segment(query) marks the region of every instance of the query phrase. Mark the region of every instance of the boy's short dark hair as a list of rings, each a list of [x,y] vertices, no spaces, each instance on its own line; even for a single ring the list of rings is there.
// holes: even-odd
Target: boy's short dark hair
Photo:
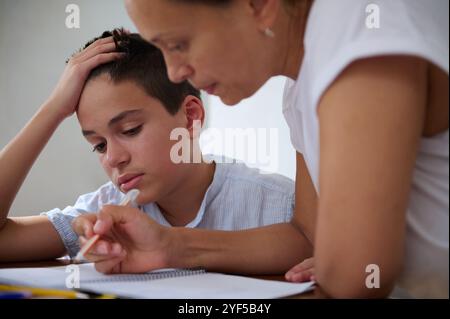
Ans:
[[[143,88],[147,94],[159,100],[168,112],[173,115],[177,113],[180,108],[182,103],[186,96],[192,95],[200,99],[200,91],[196,89],[186,81],[177,84],[170,81],[167,75],[167,71],[164,59],[160,50],[145,40],[138,33],[129,33],[121,29],[116,29],[112,31],[106,31],[100,36],[88,42],[83,49],[87,47],[98,39],[112,36],[116,45],[117,51],[127,53],[124,57],[100,66],[92,70],[87,80],[88,81],[103,74],[108,74],[114,83],[119,83],[126,80],[133,81]]]

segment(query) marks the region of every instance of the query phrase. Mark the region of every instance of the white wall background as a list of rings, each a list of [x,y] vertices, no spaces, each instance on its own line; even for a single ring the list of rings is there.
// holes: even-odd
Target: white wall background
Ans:
[[[0,148],[4,147],[26,123],[51,92],[64,68],[66,58],[90,39],[98,35],[105,30],[122,26],[134,32],[135,29],[127,15],[122,0],[38,0],[0,0]],[[61,125],[33,167],[22,187],[11,209],[10,216],[31,215],[57,207],[63,207],[73,204],[79,195],[95,190],[107,179],[88,143],[82,138],[76,118],[72,117]],[[207,101],[208,127],[232,127],[249,128],[274,127],[279,129],[279,161],[278,172],[290,177],[294,176],[295,154],[290,144],[287,128],[281,113],[281,98],[283,79],[275,78],[259,91],[257,95],[232,108],[222,105],[218,99],[213,97]],[[81,13],[81,29],[67,29],[65,25],[66,14],[65,9],[70,2],[79,5]]]
[[[289,131],[282,114],[282,97],[285,81],[285,77],[275,77],[266,83],[256,94],[249,98],[232,107],[224,105],[218,97],[213,96],[209,97],[207,105],[207,128],[216,128],[222,133],[232,128],[250,129],[249,134],[254,132],[257,140],[256,162],[251,154],[251,149],[240,150],[235,141],[235,148],[227,148],[224,144],[222,154],[245,161],[250,167],[258,167],[265,171],[272,172],[277,172],[293,179],[295,178],[295,152],[290,142]],[[269,136],[274,129],[277,133],[272,137],[276,138],[271,140]],[[248,141],[251,139],[244,135],[243,140]]]

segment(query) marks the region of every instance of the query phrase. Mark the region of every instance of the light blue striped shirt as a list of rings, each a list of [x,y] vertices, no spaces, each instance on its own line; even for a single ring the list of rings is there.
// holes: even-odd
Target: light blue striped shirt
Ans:
[[[206,192],[196,217],[184,227],[223,230],[239,230],[253,228],[273,224],[288,222],[292,219],[294,205],[294,185],[293,181],[282,175],[262,173],[258,169],[250,168],[242,163],[225,161],[221,163],[216,159],[216,167],[213,180]],[[64,209],[56,209],[40,214],[48,216],[62,239],[68,253],[71,257],[75,256],[79,250],[78,236],[71,227],[72,220],[81,214],[87,213],[98,212],[103,205],[118,205],[125,196],[112,182],[108,182],[94,192],[80,196],[74,206],[69,206]],[[139,207],[142,211],[162,225],[171,226],[167,221],[155,203],[150,203]]]

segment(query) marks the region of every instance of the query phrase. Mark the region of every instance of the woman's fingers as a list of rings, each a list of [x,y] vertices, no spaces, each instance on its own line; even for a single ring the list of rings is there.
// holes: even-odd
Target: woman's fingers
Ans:
[[[314,258],[310,258],[306,259],[300,263],[291,268],[292,269],[288,271],[290,272],[298,272],[306,270],[310,268],[314,267]]]
[[[314,258],[308,258],[293,267],[285,274],[285,278],[290,281],[295,281],[297,282],[314,280],[310,277],[314,275]]]
[[[314,270],[312,267],[312,269],[301,271],[303,272],[294,273],[289,276],[289,278],[285,278],[288,280],[292,282],[299,282],[314,281]]]
[[[121,256],[103,260],[99,261],[95,263],[95,267],[97,271],[102,273],[109,274],[114,274],[121,273],[121,263],[124,259],[126,255],[126,254],[121,255]]]
[[[106,273],[110,274],[115,273],[120,273],[121,271],[120,263],[125,257],[127,255],[125,250],[121,246],[119,243],[112,243],[108,241],[104,240],[99,240],[89,252],[85,256],[87,261],[95,263],[96,270],[102,273]],[[83,245],[87,240],[86,238],[80,236],[80,244]]]
[[[94,245],[88,252],[89,253],[85,256],[91,255],[100,256],[107,256],[111,255],[116,256],[120,255],[122,252],[122,246],[118,243],[117,243],[102,239],[99,239]],[[81,236],[79,240],[81,245],[82,246],[86,244],[87,240],[85,237]]]

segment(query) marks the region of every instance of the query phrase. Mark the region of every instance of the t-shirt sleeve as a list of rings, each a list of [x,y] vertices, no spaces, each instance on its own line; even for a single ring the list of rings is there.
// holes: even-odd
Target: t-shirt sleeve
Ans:
[[[77,200],[73,206],[68,206],[63,209],[56,208],[40,214],[48,217],[48,218],[57,231],[63,242],[70,257],[74,257],[80,249],[78,241],[78,236],[72,228],[72,223],[75,218],[83,214],[96,213],[100,210],[103,205],[108,204],[118,204],[124,196],[114,185],[113,183],[109,182],[102,186],[94,192],[82,195]]]
[[[370,28],[366,24],[368,14],[365,9],[367,5],[364,1],[346,0],[337,6],[335,10],[326,10],[327,6],[326,1],[319,1],[315,13],[317,17],[308,35],[307,48],[314,57],[313,62],[308,70],[308,78],[311,82],[311,106],[317,107],[322,95],[343,71],[354,62],[363,59],[383,56],[406,55],[420,57],[436,65],[448,74],[449,67],[448,58],[449,53],[448,44],[448,1],[438,0],[432,6],[424,1],[413,0],[405,1],[380,1],[376,2],[379,9],[379,27]],[[345,17],[346,23],[334,25],[340,16]]]

